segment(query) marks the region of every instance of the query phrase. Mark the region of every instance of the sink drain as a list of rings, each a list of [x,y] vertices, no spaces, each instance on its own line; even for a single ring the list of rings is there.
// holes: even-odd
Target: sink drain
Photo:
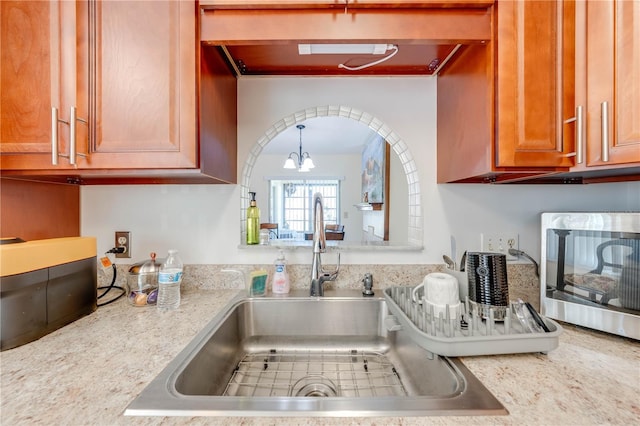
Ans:
[[[320,375],[309,375],[298,380],[292,387],[291,396],[302,397],[333,397],[338,396],[337,387],[331,380],[324,376]]]

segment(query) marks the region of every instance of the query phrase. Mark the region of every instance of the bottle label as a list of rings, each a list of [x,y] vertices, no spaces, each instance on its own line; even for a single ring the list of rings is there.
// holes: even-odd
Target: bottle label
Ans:
[[[288,293],[289,291],[286,278],[282,275],[277,275],[274,279],[273,283],[273,287],[272,289],[273,293]]]
[[[277,264],[275,267],[275,271],[279,273],[282,272],[284,272],[284,265],[282,264]]]
[[[168,284],[179,283],[181,280],[183,272],[181,271],[160,271],[158,277],[158,284]]]

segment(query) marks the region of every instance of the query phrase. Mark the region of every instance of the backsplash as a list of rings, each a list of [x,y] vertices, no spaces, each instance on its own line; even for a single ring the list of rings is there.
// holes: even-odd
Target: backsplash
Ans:
[[[413,286],[419,284],[427,274],[434,272],[445,272],[444,265],[416,264],[412,265],[341,265],[337,281],[325,283],[325,288],[358,289],[363,288],[362,280],[365,273],[369,272],[373,275],[374,291],[395,286]],[[244,288],[244,276],[248,276],[250,271],[258,269],[265,269],[271,274],[273,270],[273,264],[256,265],[209,264],[205,265],[185,265],[184,272],[183,291]],[[539,282],[533,265],[523,264],[509,264],[507,268],[510,298],[514,300],[520,298],[531,303],[538,311],[540,306]],[[307,265],[287,265],[291,284],[291,288],[310,288],[311,265]],[[117,274],[116,285],[124,286],[130,265],[119,264]],[[98,286],[108,286],[112,280],[111,272],[106,273],[100,269],[98,273]]]

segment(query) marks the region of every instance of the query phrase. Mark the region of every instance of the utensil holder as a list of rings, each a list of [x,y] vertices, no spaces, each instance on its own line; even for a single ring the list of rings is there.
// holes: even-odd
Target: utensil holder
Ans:
[[[467,254],[467,262],[468,280],[469,284],[468,291],[469,299],[481,305],[492,306],[508,306],[509,302],[508,281],[506,263],[506,255],[499,253],[477,252],[471,252]]]

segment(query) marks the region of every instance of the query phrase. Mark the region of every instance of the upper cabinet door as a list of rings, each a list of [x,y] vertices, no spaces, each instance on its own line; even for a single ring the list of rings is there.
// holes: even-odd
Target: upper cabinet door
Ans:
[[[90,121],[86,158],[79,160],[79,168],[108,169],[169,168],[197,168],[196,61],[196,6],[193,1],[88,1],[88,49],[84,50],[87,56],[82,62],[88,65],[78,77],[82,87],[87,87],[86,93],[78,91],[79,110],[87,110]],[[86,107],[82,105],[88,99]]]
[[[568,167],[574,165],[570,154],[574,149],[574,124],[563,124],[575,115],[574,106],[574,1],[555,1],[539,0],[524,1],[502,0],[497,3],[497,46],[496,167]]]
[[[196,58],[197,52],[196,3],[189,1],[89,1],[1,1],[0,15],[2,22],[1,55],[1,118],[0,122],[1,162],[3,174],[21,170],[60,173],[71,171],[161,169],[194,169],[198,167]]]
[[[640,162],[640,2],[620,0],[586,1],[586,25],[579,28],[581,36],[586,37],[586,100],[587,104],[586,131],[586,166],[604,166]]]
[[[75,7],[73,2],[43,1],[1,1],[0,6],[0,26],[1,30],[0,45],[0,161],[3,169],[12,168],[52,168],[58,160],[52,157],[53,145],[63,155],[68,154],[67,135],[69,107],[68,91],[64,81],[66,71],[75,72]],[[52,108],[56,109],[59,122],[52,123]],[[62,168],[65,161],[60,161]],[[56,133],[60,137],[55,140]],[[58,132],[53,132],[54,127]]]

